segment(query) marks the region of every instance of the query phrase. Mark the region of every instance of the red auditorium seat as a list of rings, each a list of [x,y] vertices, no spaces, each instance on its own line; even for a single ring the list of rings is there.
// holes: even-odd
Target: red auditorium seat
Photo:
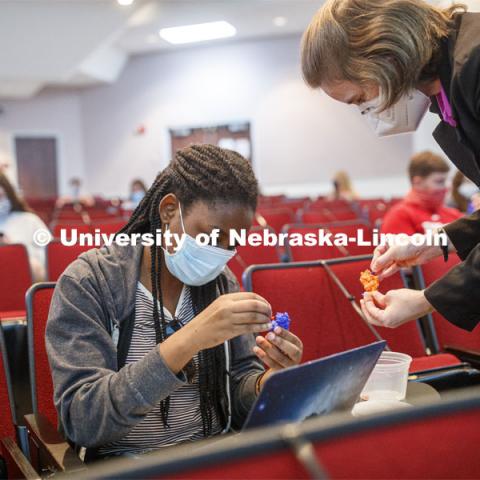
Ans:
[[[366,199],[362,199],[356,200],[356,204],[361,208],[368,207],[372,205],[377,205],[382,204],[386,205],[388,203],[382,198],[370,198]]]
[[[323,229],[335,235],[342,233],[347,235],[349,239],[353,238],[357,239],[358,231],[361,230],[363,234],[363,241],[372,243],[372,229],[367,223],[356,221],[346,221],[340,222],[317,224],[302,224],[288,225],[283,231],[287,233],[312,233],[319,229]],[[329,251],[325,252],[326,247],[291,247],[292,258],[296,261],[305,261],[314,260],[322,258],[336,258],[344,256],[351,256],[371,254],[374,248],[373,246],[366,246],[349,241],[348,245],[343,248],[331,247],[327,247],[332,252],[331,256]]]
[[[350,238],[357,238],[359,230],[361,231],[365,242],[372,242],[373,236],[371,227],[365,223],[361,222],[354,223],[334,224],[325,227],[333,234],[342,233],[346,234]],[[367,246],[359,244],[355,242],[350,242],[346,248],[349,256],[353,256],[370,254],[374,251],[374,246]]]
[[[258,199],[258,204],[264,206],[274,206],[280,204],[286,199],[285,195],[260,195]]]
[[[273,264],[281,262],[281,251],[275,246],[256,246],[246,245],[237,247],[237,255],[227,264],[236,277],[240,284],[242,283],[242,276],[247,267],[256,264]],[[259,226],[255,226],[250,229],[249,233],[258,233],[262,232],[266,229]],[[274,233],[272,228],[267,228],[270,232]]]
[[[392,350],[406,353],[421,359],[421,370],[438,367],[438,360],[434,356],[426,358],[425,346],[417,322],[410,322],[394,330],[382,328],[375,329],[362,320],[340,289],[329,275],[322,262],[308,262],[266,266],[255,266],[248,269],[245,275],[245,290],[256,292],[269,300],[275,311],[288,311],[292,318],[292,331],[300,337],[304,344],[304,361],[310,360],[370,343],[377,339],[376,335],[386,340]],[[360,272],[369,267],[370,257],[352,257],[343,259],[329,260],[325,262],[339,279],[348,291],[358,299],[363,291],[359,279]],[[405,287],[399,274],[385,280],[380,288],[385,291]],[[416,364],[419,360],[414,359],[410,372],[420,372]],[[461,364],[454,356],[448,356],[447,363]]]
[[[373,328],[386,341],[392,350],[406,353],[412,356],[413,360],[410,371],[417,372],[443,367],[447,367],[461,364],[460,360],[451,354],[426,356],[426,346],[418,322],[413,320],[395,329],[377,327]],[[348,259],[328,260],[326,262],[351,295],[358,299],[363,295],[363,288],[359,281],[360,272],[369,268],[371,259],[370,255]],[[341,293],[340,289],[336,287],[335,292],[337,308],[341,309],[340,314],[344,320],[348,320],[347,329],[352,335],[358,335],[358,342],[366,342],[367,338],[371,338],[371,332],[365,330],[366,324],[362,322],[353,321],[361,318],[349,316],[350,305],[341,299],[346,297]],[[401,275],[397,274],[382,281],[380,291],[385,292],[396,289],[404,288],[405,284]],[[363,331],[354,329],[361,326]]]
[[[315,210],[319,209],[328,208],[332,210],[347,210],[352,208],[352,204],[345,200],[332,200],[321,198],[312,202],[309,209]]]
[[[336,429],[321,442],[315,444],[316,453],[330,478],[367,479],[443,479],[447,478],[464,479],[480,478],[480,458],[475,450],[480,440],[480,398],[477,390],[475,395],[465,393],[465,397],[458,400],[447,401],[423,408],[407,410],[384,417],[367,419],[350,428]]]
[[[291,210],[287,208],[283,208],[279,207],[274,209],[259,209],[257,213],[257,221],[260,225],[264,227],[268,226],[272,227],[275,232],[279,233],[285,225],[291,223],[294,219],[294,215]]]
[[[315,210],[310,207],[309,210],[304,212],[301,218],[301,221],[306,224],[330,223],[340,221],[360,220],[356,212],[350,209],[340,209],[336,210],[328,208],[323,208],[319,210]]]
[[[108,223],[106,222],[112,221],[118,218],[115,214],[108,212],[104,210],[87,210],[86,213],[91,221],[94,222],[103,222]]]
[[[24,417],[30,439],[30,451],[33,445],[32,464],[39,472],[47,467],[59,471],[80,471],[86,467],[74,451],[57,430],[58,417],[53,400],[53,384],[45,344],[45,332],[51,300],[54,291],[55,283],[37,283],[30,288],[26,295],[28,342],[29,368],[33,413]]]
[[[337,415],[309,420],[294,429],[284,426],[248,432],[196,449],[191,445],[179,447],[172,451],[160,451],[144,457],[141,462],[135,459],[106,462],[92,467],[89,473],[93,478],[110,479],[124,478],[135,479],[224,479],[247,480],[323,478],[340,479],[402,480],[413,479],[480,479],[480,457],[477,452],[480,439],[480,392],[476,389],[420,406],[375,416],[355,419],[348,415]]]
[[[0,326],[0,428],[0,477],[10,479],[24,478],[39,479],[38,475],[33,469],[24,455],[16,443],[16,422],[14,406],[14,400],[12,394],[12,386],[6,349],[5,341],[2,328]],[[2,471],[1,460],[5,462],[6,471]]]
[[[54,238],[60,238],[61,234],[61,230],[66,230],[67,234],[67,239],[71,239],[71,233],[74,228],[77,232],[77,234],[88,233],[93,233],[90,225],[83,223],[78,223],[70,222],[68,223],[57,223],[53,228],[53,234]]]
[[[54,213],[54,218],[56,222],[66,223],[69,222],[84,222],[86,216],[82,212],[78,212],[72,209],[65,210],[61,210]]]
[[[311,201],[309,197],[303,197],[299,198],[287,198],[281,203],[282,207],[293,209],[295,212],[301,209],[307,208]]]
[[[287,252],[288,258],[292,261],[298,262],[344,257],[348,255],[347,249],[343,247],[338,247],[334,245],[311,246],[301,245],[287,245]],[[286,225],[283,230],[284,233],[293,234],[300,234],[303,236],[310,234],[318,235],[318,229],[326,229],[324,224],[313,225],[293,224],[291,225]]]
[[[448,347],[463,349],[480,353],[480,327],[477,327],[473,332],[469,332],[458,327],[450,323],[440,314],[436,312],[432,314],[434,328],[440,350],[443,350]],[[460,259],[455,255],[449,255],[449,260],[446,264],[442,258],[438,258],[420,267],[418,271],[423,278],[426,287],[443,276],[452,268],[460,263]]]
[[[108,221],[110,222],[105,221],[99,222],[99,221],[91,223],[91,230],[94,234],[97,229],[101,232],[108,235],[116,233],[124,227],[126,223],[124,220],[116,221]]]
[[[82,253],[92,248],[93,247],[77,245],[69,246],[64,245],[59,241],[53,241],[48,244],[46,251],[47,277],[49,281],[57,281],[60,276],[68,266],[71,263]]]
[[[337,219],[330,210],[326,209],[314,211],[310,210],[302,213],[301,218],[301,222],[304,224],[325,224],[335,222]]]
[[[0,326],[0,404],[3,408],[0,408],[0,440],[6,437],[13,438],[16,436],[15,426],[16,422],[14,409],[12,408],[14,404],[12,393],[12,387],[8,365],[8,361],[4,336],[2,328]]]
[[[26,295],[29,363],[30,371],[30,378],[33,410],[34,414],[39,413],[46,417],[51,425],[57,425],[57,413],[53,401],[53,386],[45,344],[45,332],[51,300],[54,291],[55,283],[52,282],[48,283],[39,283],[32,286],[28,291]]]
[[[344,331],[335,309],[332,310],[331,302],[333,286],[331,281],[319,262],[295,263],[264,266],[253,266],[246,270],[244,287],[246,291],[254,291],[268,300],[275,312],[281,312],[288,311],[292,319],[291,330],[304,342],[304,361],[312,360],[358,346]]]
[[[1,267],[0,282],[0,318],[3,320],[14,317],[25,317],[25,293],[32,283],[31,271],[27,251],[24,245],[14,244],[10,245],[0,245],[0,263]]]

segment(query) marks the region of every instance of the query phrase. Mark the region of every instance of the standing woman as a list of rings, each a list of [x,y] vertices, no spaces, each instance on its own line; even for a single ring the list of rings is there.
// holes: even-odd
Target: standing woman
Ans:
[[[439,115],[440,123],[432,135],[453,163],[471,180],[480,186],[480,14],[468,13],[461,4],[445,9],[436,8],[421,0],[328,0],[315,16],[304,35],[302,50],[302,69],[306,81],[312,88],[320,88],[337,101],[358,106],[378,136],[384,136],[415,131],[428,109]],[[448,238],[448,249],[437,246],[389,245],[377,247],[371,268],[383,278],[403,267],[424,263],[437,256],[456,251],[464,262],[424,291],[401,290],[367,295],[362,302],[364,313],[373,324],[394,327],[436,309],[452,323],[471,331],[480,320],[480,305],[475,294],[480,286],[480,212],[443,227]]]

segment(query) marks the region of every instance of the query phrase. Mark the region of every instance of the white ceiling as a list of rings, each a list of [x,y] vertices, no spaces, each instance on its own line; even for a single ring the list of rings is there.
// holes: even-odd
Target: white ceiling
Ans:
[[[169,44],[158,36],[158,29],[166,27],[202,23],[220,20],[226,20],[235,26],[237,30],[236,40],[255,37],[264,37],[297,33],[301,33],[323,1],[319,0],[180,0],[161,1],[151,2],[145,10],[146,14],[139,25],[130,27],[119,40],[118,45],[125,51],[132,53],[148,52],[153,50],[177,48]],[[273,18],[282,16],[287,19],[287,24],[281,28],[274,25]]]
[[[321,0],[135,0],[132,6],[122,7],[114,0],[0,0],[0,98],[23,98],[31,96],[47,86],[75,87],[115,81],[131,55],[161,50],[186,47],[173,47],[158,36],[159,28],[222,20],[227,20],[237,28],[237,34],[231,42],[254,37],[262,37],[300,33],[321,4]],[[275,26],[272,19],[282,15],[288,20],[284,27]]]
[[[159,28],[223,20],[227,20],[237,28],[237,35],[232,39],[224,40],[229,42],[252,38],[269,37],[301,33],[324,0],[135,0],[132,6],[122,7],[114,0],[0,0],[0,94],[0,98],[23,98],[31,96],[47,86],[78,87],[113,82],[118,78],[130,55],[189,47],[170,45],[158,36]],[[285,17],[287,23],[281,27],[275,25],[273,19],[280,16]],[[470,4],[480,7],[480,0],[470,0]],[[429,0],[433,3],[445,3],[451,0]]]

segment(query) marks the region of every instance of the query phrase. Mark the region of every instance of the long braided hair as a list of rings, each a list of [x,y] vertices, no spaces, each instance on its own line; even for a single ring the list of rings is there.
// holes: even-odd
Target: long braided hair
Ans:
[[[175,157],[168,167],[161,171],[126,225],[119,233],[150,233],[154,235],[163,227],[159,213],[159,204],[167,194],[174,193],[181,205],[184,214],[195,201],[202,201],[213,205],[217,202],[244,206],[255,211],[257,202],[258,185],[250,163],[237,153],[211,145],[194,145],[178,151]],[[199,380],[200,402],[204,437],[211,436],[215,412],[223,427],[227,421],[227,393],[225,387],[226,365],[223,345],[199,352]],[[151,278],[153,302],[153,314],[157,344],[165,340],[167,327],[163,309],[163,300],[160,276],[162,250],[160,246],[152,246],[151,251]],[[218,278],[205,285],[198,287],[191,287],[192,302],[195,315],[201,312],[220,295],[226,292],[227,279],[222,273]],[[168,428],[169,396],[160,403],[163,425]]]

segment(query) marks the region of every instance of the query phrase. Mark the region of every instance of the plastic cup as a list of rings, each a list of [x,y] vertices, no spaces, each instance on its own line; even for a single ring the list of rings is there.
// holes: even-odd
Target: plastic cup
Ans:
[[[363,390],[360,396],[362,400],[377,400],[382,401],[395,400],[399,401],[404,399],[406,395],[409,369],[412,359],[409,355],[401,353],[387,351],[382,353]]]

